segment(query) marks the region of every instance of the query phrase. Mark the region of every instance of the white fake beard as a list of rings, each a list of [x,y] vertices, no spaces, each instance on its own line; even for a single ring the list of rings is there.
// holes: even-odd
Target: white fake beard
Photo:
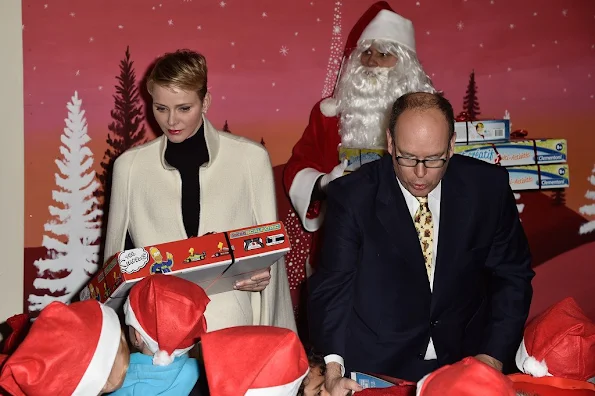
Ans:
[[[371,68],[359,65],[352,70],[347,71],[338,88],[338,111],[340,115],[340,121],[339,132],[343,146],[354,148],[386,148],[386,131],[390,109],[398,96],[388,94],[390,73],[394,68],[383,68],[379,67]]]

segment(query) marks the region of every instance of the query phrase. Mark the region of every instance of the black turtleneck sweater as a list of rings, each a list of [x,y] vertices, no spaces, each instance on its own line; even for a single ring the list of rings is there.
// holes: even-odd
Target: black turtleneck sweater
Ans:
[[[181,204],[183,220],[187,236],[192,237],[197,236],[199,226],[200,212],[200,194],[199,167],[209,161],[209,155],[206,144],[204,133],[204,124],[202,124],[197,132],[191,137],[180,143],[173,143],[167,140],[167,146],[165,152],[165,161],[170,165],[178,170],[180,174],[182,186],[181,191]]]
[[[181,202],[183,221],[187,236],[192,237],[197,236],[200,216],[200,194],[199,171],[200,166],[209,161],[209,157],[204,134],[204,122],[195,134],[191,137],[180,143],[172,143],[168,140],[165,155],[165,159],[167,163],[178,170],[181,176],[182,188],[182,195]],[[129,233],[127,231],[124,250],[136,248],[135,247]]]

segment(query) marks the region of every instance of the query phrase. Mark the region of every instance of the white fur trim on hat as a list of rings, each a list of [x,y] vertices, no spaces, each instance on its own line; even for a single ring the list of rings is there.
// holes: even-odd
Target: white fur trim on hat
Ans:
[[[102,315],[102,325],[99,339],[92,358],[85,372],[73,393],[73,396],[78,396],[95,395],[99,394],[107,382],[115,361],[121,338],[121,326],[117,315],[112,308],[100,304]]]
[[[420,396],[423,385],[426,380],[432,373],[428,373],[417,382],[416,392],[416,396]]]
[[[259,388],[249,389],[245,394],[245,396],[283,396],[296,395],[303,380],[307,375],[310,369],[307,369],[305,373],[300,377],[291,383],[278,386],[263,388]]]
[[[364,40],[383,40],[395,42],[406,47],[411,51],[416,52],[414,29],[411,21],[389,10],[381,10],[364,30],[358,41],[358,43]]]
[[[515,358],[515,362],[519,370],[526,374],[532,375],[534,377],[539,377],[550,376],[552,375],[548,372],[548,368],[544,358],[540,363],[534,356],[529,356],[523,339],[517,351]]]
[[[327,98],[323,100],[322,100],[320,104],[320,109],[322,114],[327,117],[333,117],[337,115],[339,113],[337,112],[338,106],[338,100],[334,98]]]
[[[182,356],[193,348],[194,344],[187,348],[175,350],[170,354],[163,350],[160,350],[158,343],[142,328],[130,304],[130,300],[128,297],[124,305],[125,321],[127,325],[131,326],[141,334],[141,337],[150,351],[154,354],[153,359],[153,364],[159,366],[166,366],[172,363],[175,357]]]

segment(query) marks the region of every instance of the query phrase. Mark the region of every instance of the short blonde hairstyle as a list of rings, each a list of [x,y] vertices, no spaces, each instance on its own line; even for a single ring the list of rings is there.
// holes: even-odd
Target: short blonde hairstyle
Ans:
[[[150,94],[155,84],[165,87],[176,87],[188,91],[196,91],[201,101],[203,101],[207,92],[207,65],[206,58],[202,55],[194,51],[184,49],[180,49],[172,53],[167,53],[158,58],[147,80],[147,88]]]

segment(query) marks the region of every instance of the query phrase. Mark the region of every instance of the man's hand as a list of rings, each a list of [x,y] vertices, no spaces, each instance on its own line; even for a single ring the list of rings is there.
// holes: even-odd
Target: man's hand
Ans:
[[[341,367],[339,363],[331,362],[326,365],[325,383],[325,387],[328,393],[332,396],[343,396],[351,394],[351,391],[360,391],[364,389],[356,382],[341,375]]]
[[[271,277],[270,272],[270,267],[265,270],[261,272],[254,274],[250,279],[239,281],[234,285],[234,289],[238,290],[245,291],[259,292],[263,290],[269,285]]]
[[[502,372],[503,366],[502,362],[488,355],[484,354],[479,354],[474,357],[478,360],[501,372]]]
[[[330,182],[342,176],[343,176],[344,172],[348,165],[348,161],[344,160],[343,162],[334,167],[331,172],[322,176],[320,180],[320,187],[323,192],[326,192],[327,187]]]

